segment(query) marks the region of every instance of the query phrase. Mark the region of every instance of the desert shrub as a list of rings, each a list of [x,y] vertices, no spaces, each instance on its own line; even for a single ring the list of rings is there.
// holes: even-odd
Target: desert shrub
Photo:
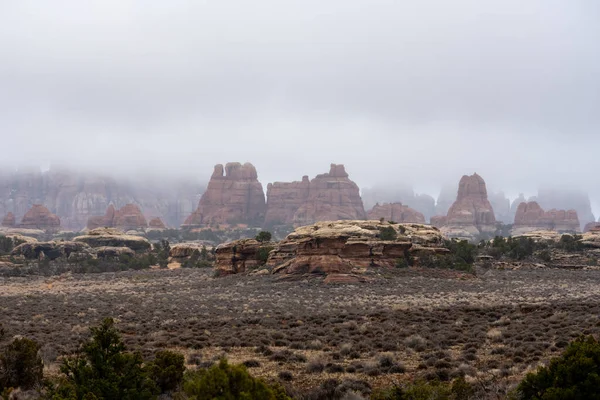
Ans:
[[[398,258],[396,261],[396,267],[399,268],[408,268],[409,264],[406,258]]]
[[[598,387],[600,387],[600,343],[592,336],[580,338],[569,344],[562,355],[551,360],[548,366],[539,368],[536,372],[528,374],[517,388],[524,400],[585,399],[598,398]]]
[[[0,236],[0,255],[5,255],[10,254],[15,246],[14,242],[13,242],[12,238],[4,236]]]
[[[43,362],[39,354],[40,347],[37,342],[26,338],[15,338],[0,355],[0,390],[7,388],[22,388],[27,389],[31,388],[40,382],[43,377]]]
[[[151,399],[158,391],[157,387],[142,366],[143,362],[141,354],[127,352],[119,334],[111,318],[107,318],[97,327],[91,328],[92,338],[81,346],[79,353],[75,356],[66,358],[61,367],[63,378],[56,387],[52,389],[53,400],[77,398],[82,399]]]
[[[175,389],[182,381],[185,368],[184,361],[184,357],[182,354],[166,350],[157,353],[155,359],[149,364],[147,368],[150,376],[158,386],[162,392],[171,391]]]
[[[444,383],[436,380],[432,381],[427,381],[419,380],[404,386],[394,386],[390,388],[380,390],[372,394],[371,399],[374,400],[467,400],[475,398],[475,391],[473,387],[462,378],[458,378],[452,383]]]
[[[382,240],[388,240],[393,241],[391,240],[396,240],[397,236],[397,232],[396,231],[393,227],[389,226],[385,227],[383,227],[378,230],[380,230],[379,237]]]
[[[154,244],[154,251],[156,254],[157,262],[161,268],[166,268],[168,264],[168,261],[170,249],[170,245],[168,240],[163,239],[158,242]]]
[[[261,231],[256,235],[255,239],[260,242],[270,242],[272,238],[272,236],[271,232],[267,231]]]
[[[531,238],[519,237],[515,238],[509,237],[507,238],[496,236],[490,243],[486,250],[487,254],[497,259],[504,257],[515,260],[522,260],[533,255],[536,250],[543,250],[548,246],[543,243],[537,243]]]
[[[548,249],[544,249],[538,253],[538,257],[543,261],[545,262],[549,262],[552,261],[552,257],[550,252]]]
[[[221,359],[220,363],[207,369],[201,369],[186,373],[183,386],[184,393],[191,399],[196,400],[201,400],[224,399],[222,400],[245,399],[285,400],[289,398],[278,389],[270,386],[263,381],[253,377],[248,373],[245,366],[241,365],[229,365],[226,359]]]
[[[560,239],[556,245],[557,248],[564,250],[568,252],[575,252],[582,251],[584,247],[582,241],[582,235],[575,235],[563,234]]]
[[[258,249],[258,250],[256,254],[256,258],[259,262],[259,263],[263,265],[267,262],[269,255],[269,253],[275,248],[271,246],[263,246]]]

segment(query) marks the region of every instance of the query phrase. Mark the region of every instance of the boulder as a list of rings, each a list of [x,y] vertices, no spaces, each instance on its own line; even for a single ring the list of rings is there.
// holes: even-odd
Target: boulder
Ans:
[[[264,264],[264,261],[260,259],[259,252],[262,248],[265,251],[270,251],[272,244],[260,242],[254,239],[242,239],[231,242],[218,245],[215,251],[216,255],[216,262],[215,267],[217,276],[223,276],[232,274],[248,272],[255,269]]]
[[[180,243],[170,246],[168,263],[170,268],[179,267],[196,255],[200,256],[204,248],[206,251],[206,260],[211,262],[215,260],[215,256],[213,252],[213,247],[202,242],[189,242],[185,243]]]
[[[93,258],[93,253],[91,247],[84,243],[72,241],[51,241],[47,242],[29,242],[23,243],[14,248],[11,254],[17,257],[21,257],[26,260],[38,260],[47,259],[51,261],[59,259],[65,261],[79,261],[88,258]]]
[[[295,213],[293,217],[293,224],[296,226],[302,226],[320,221],[343,220],[352,220],[365,219],[366,215],[360,195],[358,186],[354,182],[350,180],[342,164],[331,164],[329,173],[322,174],[318,175],[310,181],[308,197]]]
[[[61,223],[60,219],[57,215],[53,214],[44,206],[40,204],[34,204],[25,214],[19,226],[26,229],[38,229],[46,231],[58,231]]]
[[[399,259],[417,259],[424,254],[443,253],[448,251],[444,246],[444,240],[439,230],[430,226],[419,224],[392,224],[388,222],[355,220],[343,221],[322,222],[298,228],[275,246],[269,254],[267,265],[274,273],[295,274],[363,274],[371,268],[394,268]],[[381,239],[382,231],[393,229],[396,235],[395,239],[385,240]]]
[[[122,255],[133,257],[136,254],[135,251],[127,247],[100,246],[94,249],[96,254],[99,259],[112,260],[119,260]]]
[[[485,181],[477,174],[469,176],[463,176],[460,181],[456,200],[448,210],[446,223],[441,229],[444,234],[449,237],[463,238],[472,240],[476,238],[480,235],[491,235],[495,233],[496,229],[496,221],[493,208],[487,197],[487,191]]]
[[[382,218],[386,221],[393,221],[399,223],[414,223],[425,224],[425,218],[423,214],[407,206],[405,206],[401,203],[385,203],[383,204],[376,204],[367,214],[368,219],[373,220],[378,220]]]
[[[513,236],[533,231],[544,230],[554,230],[558,232],[578,232],[580,226],[576,210],[554,210],[544,211],[540,205],[536,202],[523,202],[518,207],[516,213],[512,232]]]
[[[76,237],[72,240],[76,242],[82,242],[88,244],[91,248],[106,247],[127,247],[136,252],[148,251],[151,247],[150,241],[140,236],[127,235],[121,231],[113,228],[98,228],[90,231],[85,235]]]
[[[16,226],[16,219],[13,213],[12,212],[8,212],[3,219],[1,223],[1,226],[11,228]]]
[[[258,181],[255,167],[249,163],[241,164],[236,162],[226,164],[224,169],[222,164],[216,165],[206,190],[199,201],[198,208],[185,221],[182,227],[189,228],[214,225],[228,225],[245,224],[259,226],[263,224],[266,210],[266,204],[262,184]]]

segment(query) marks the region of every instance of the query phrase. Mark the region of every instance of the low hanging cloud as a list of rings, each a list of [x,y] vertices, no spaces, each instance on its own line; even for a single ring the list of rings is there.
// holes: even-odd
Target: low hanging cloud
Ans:
[[[600,36],[600,7],[596,1],[511,0],[495,1],[462,0],[390,1],[377,0],[285,1],[206,1],[110,0],[85,2],[61,0],[46,2],[24,0],[0,3],[0,129],[2,133],[3,164],[69,164],[119,172],[148,172],[208,176],[214,164],[230,161],[254,162],[262,181],[290,180],[327,171],[330,162],[343,163],[361,187],[386,182],[411,184],[430,191],[448,182],[457,182],[462,174],[478,171],[493,187],[511,192],[534,191],[541,185],[581,187],[600,199],[595,176],[600,165],[595,151],[600,143],[600,64],[597,41]]]

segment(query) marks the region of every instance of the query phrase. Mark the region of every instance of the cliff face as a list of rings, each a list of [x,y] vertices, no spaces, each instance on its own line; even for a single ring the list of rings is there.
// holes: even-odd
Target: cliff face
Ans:
[[[52,213],[60,217],[62,229],[79,230],[85,227],[90,217],[104,214],[110,204],[120,207],[130,203],[139,205],[146,219],[158,217],[172,226],[179,226],[185,217],[191,213],[197,201],[200,185],[195,183],[174,181],[166,182],[153,182],[152,186],[146,182],[137,180],[131,181],[63,168],[52,168],[44,173],[38,168],[27,168],[12,171],[8,170],[0,170],[0,216],[12,213],[18,225],[27,211],[35,204],[42,204]]]
[[[366,219],[366,215],[358,186],[349,177],[345,170],[344,164],[331,164],[329,173],[322,174],[318,175],[310,181],[308,196],[303,204],[298,208],[293,217],[293,224],[296,226],[302,226],[320,221],[349,220],[357,220]]]
[[[446,223],[442,228],[442,232],[451,237],[459,237],[473,239],[482,234],[493,234],[496,229],[496,221],[493,208],[488,198],[486,185],[484,180],[479,175],[475,174],[470,176],[463,176],[460,181],[456,200],[449,209],[445,219],[435,218],[435,224]]]
[[[224,168],[222,164],[216,165],[206,190],[199,201],[198,208],[185,220],[184,225],[189,227],[227,224],[232,225],[238,224],[263,225],[266,209],[265,198],[262,185],[259,181],[255,167],[249,163],[242,164],[235,162],[226,164]]]
[[[310,182],[308,176],[303,176],[302,181],[288,182],[281,182],[269,183],[267,187],[267,210],[265,218],[265,226],[270,227],[276,225],[289,225],[293,223],[293,219],[295,214],[298,210],[308,199],[310,192]]]
[[[522,202],[517,209],[513,226],[513,235],[517,235],[538,230],[554,230],[558,232],[576,232],[580,231],[580,224],[576,210],[559,210],[553,209],[545,212],[537,202]]]
[[[589,197],[585,192],[574,190],[566,190],[542,188],[538,192],[536,199],[529,199],[537,201],[542,208],[546,210],[554,209],[563,210],[576,210],[579,220],[581,230],[588,222],[595,222],[595,217],[592,211]]]
[[[405,206],[401,203],[386,203],[382,204],[376,204],[367,214],[369,220],[379,220],[383,218],[384,221],[393,221],[397,223],[412,223],[425,224],[425,219],[423,214],[407,206]]]

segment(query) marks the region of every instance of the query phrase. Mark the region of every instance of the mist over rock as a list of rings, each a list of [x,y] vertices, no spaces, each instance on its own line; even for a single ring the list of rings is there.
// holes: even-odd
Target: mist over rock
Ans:
[[[146,220],[138,206],[134,204],[127,204],[118,210],[111,204],[107,209],[104,216],[94,216],[89,218],[87,224],[87,228],[91,230],[99,228],[116,228],[123,231],[145,229],[148,225]]]
[[[219,164],[215,165],[214,170],[207,187],[200,200],[197,209],[184,221],[184,226],[190,227],[194,226],[227,225],[245,224],[259,226],[263,223],[266,211],[266,203],[262,185],[258,180],[256,168],[250,163],[241,164],[236,161],[225,165]]]
[[[148,223],[148,227],[154,229],[166,229],[166,227],[162,220],[159,218],[158,217],[151,219]]]
[[[496,229],[496,221],[493,208],[488,198],[486,184],[482,177],[475,173],[470,176],[463,176],[460,181],[456,200],[449,209],[442,232],[450,237],[457,237],[473,239],[480,235],[490,235],[495,233]]]
[[[16,226],[16,219],[13,213],[12,212],[8,212],[3,219],[1,223],[1,226],[4,227],[9,227],[11,228]]]
[[[510,220],[512,223],[515,219],[515,218],[518,208],[521,203],[527,202],[527,200],[525,197],[523,193],[520,193],[518,197],[511,203],[510,216]]]
[[[547,210],[553,209],[566,210],[576,210],[579,218],[581,230],[587,223],[597,221],[592,211],[589,196],[584,192],[576,190],[543,188],[538,190],[538,194],[533,200],[537,201],[541,207]]]
[[[444,185],[441,189],[440,193],[437,199],[435,211],[435,215],[440,216],[447,215],[448,211],[456,199],[457,189],[457,185]]]
[[[44,206],[40,204],[35,204],[24,215],[18,227],[28,229],[53,230],[58,231],[61,225],[60,219],[57,215],[53,214]]]
[[[553,209],[545,212],[537,202],[523,202],[518,207],[515,218],[512,231],[513,235],[517,235],[533,231],[542,230],[549,230],[556,231],[560,233],[565,232],[580,232],[580,224],[576,210],[559,210]]]
[[[392,221],[398,223],[412,223],[425,224],[425,218],[422,213],[400,203],[386,203],[382,204],[376,204],[367,214],[368,220],[379,220],[383,218],[386,221]]]
[[[329,173],[320,174],[311,180],[309,186],[309,194],[305,201],[295,213],[293,217],[293,223],[296,227],[314,223],[318,221],[345,220],[355,220],[366,219],[366,215],[358,187],[349,177],[343,164],[331,164]]]
[[[488,198],[492,206],[496,220],[505,224],[511,224],[515,217],[511,217],[511,204],[509,199],[505,196],[504,192],[500,191],[498,192],[493,192],[488,194]]]
[[[431,196],[427,194],[416,194],[411,187],[393,184],[389,186],[380,185],[361,189],[361,195],[365,209],[372,209],[376,204],[391,203],[399,202],[423,214],[426,221],[429,221],[432,216],[436,215],[436,210],[435,199]]]
[[[16,170],[0,169],[0,216],[11,212],[17,221],[21,220],[27,211],[35,204],[42,204],[61,219],[61,226],[66,229],[79,230],[85,227],[90,217],[102,215],[110,204],[120,207],[130,203],[140,205],[145,218],[159,217],[173,226],[178,226],[193,210],[198,201],[200,186],[194,182],[182,179],[176,179],[165,181],[147,182],[143,177],[132,180],[114,177],[62,167],[53,167],[43,173],[39,168],[20,168]]]

